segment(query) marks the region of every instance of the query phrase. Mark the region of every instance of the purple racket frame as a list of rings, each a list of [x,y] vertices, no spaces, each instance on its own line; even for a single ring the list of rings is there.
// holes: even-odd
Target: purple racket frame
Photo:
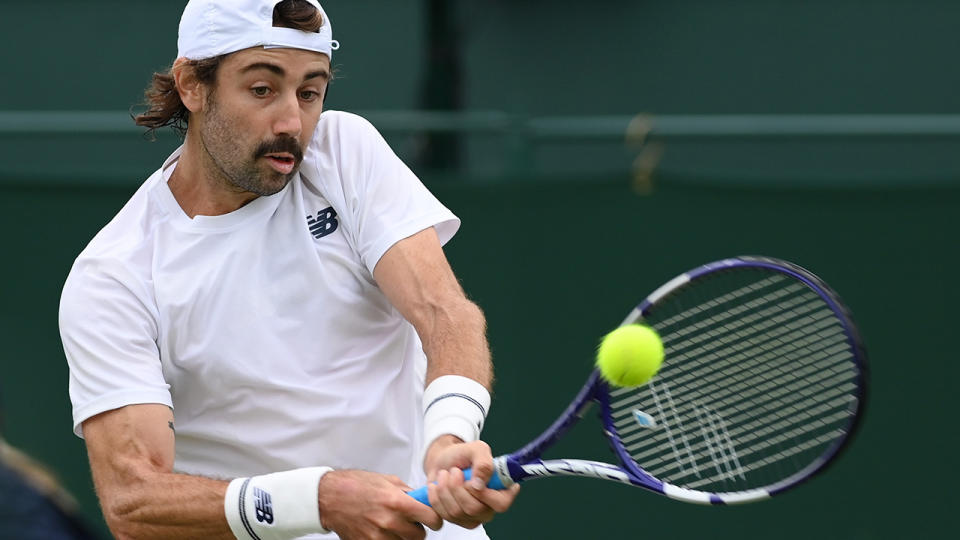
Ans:
[[[857,368],[857,405],[847,424],[844,437],[833,442],[821,456],[799,471],[771,485],[742,491],[718,493],[687,489],[664,482],[638,467],[622,444],[613,422],[609,387],[596,370],[591,373],[583,387],[557,420],[538,437],[517,451],[494,458],[495,472],[487,487],[502,489],[529,479],[552,476],[583,476],[615,481],[644,488],[677,500],[694,503],[720,505],[746,503],[765,499],[797,486],[822,471],[837,458],[853,437],[862,419],[867,395],[868,364],[865,348],[848,310],[829,286],[812,273],[792,263],[768,257],[742,256],[709,263],[677,276],[652,293],[632,311],[622,324],[632,324],[640,321],[662,300],[688,283],[714,273],[736,268],[752,267],[780,272],[804,283],[827,303],[842,325]],[[540,456],[580,420],[593,403],[599,404],[603,430],[620,465],[589,460],[569,459],[541,460]],[[427,505],[426,486],[408,493]],[[469,469],[464,476],[470,477]]]

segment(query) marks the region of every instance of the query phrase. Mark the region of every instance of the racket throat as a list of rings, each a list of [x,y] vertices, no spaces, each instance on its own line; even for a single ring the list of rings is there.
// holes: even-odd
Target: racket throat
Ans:
[[[554,476],[573,476],[590,477],[621,482],[627,484],[632,484],[630,476],[620,468],[612,464],[588,460],[568,459],[559,459],[555,460],[536,460],[522,464],[514,463],[514,470],[519,470],[519,477],[515,473],[513,478],[519,481],[535,478]]]

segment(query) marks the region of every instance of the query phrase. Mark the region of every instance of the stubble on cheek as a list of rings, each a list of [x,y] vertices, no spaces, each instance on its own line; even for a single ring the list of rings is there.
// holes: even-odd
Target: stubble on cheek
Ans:
[[[283,189],[294,174],[284,175],[272,169],[256,155],[259,144],[246,142],[243,125],[239,118],[224,113],[215,103],[211,102],[202,134],[203,143],[220,176],[227,187],[237,192],[248,192],[263,196],[273,194]]]

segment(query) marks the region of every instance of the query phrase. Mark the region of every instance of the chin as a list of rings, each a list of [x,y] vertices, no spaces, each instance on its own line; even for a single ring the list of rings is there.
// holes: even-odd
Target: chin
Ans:
[[[273,195],[283,190],[292,178],[292,177],[283,177],[276,181],[272,181],[261,184],[260,188],[257,193],[258,195],[265,196]]]
[[[257,184],[256,188],[249,191],[261,196],[268,196],[273,195],[283,190],[286,186],[298,173],[298,169],[288,174],[281,174],[273,171],[262,176]]]

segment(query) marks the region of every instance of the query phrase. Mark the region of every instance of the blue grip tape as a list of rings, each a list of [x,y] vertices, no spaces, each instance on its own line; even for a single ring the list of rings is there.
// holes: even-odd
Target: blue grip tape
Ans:
[[[428,497],[427,487],[426,486],[407,492],[407,494],[421,503],[431,507]]]
[[[427,487],[426,486],[407,492],[407,494],[423,504],[431,507],[428,497]],[[505,488],[498,474],[494,473],[492,477],[488,482],[487,487],[492,489],[503,490]],[[472,476],[472,469],[467,469],[463,471],[465,481],[469,481]]]

